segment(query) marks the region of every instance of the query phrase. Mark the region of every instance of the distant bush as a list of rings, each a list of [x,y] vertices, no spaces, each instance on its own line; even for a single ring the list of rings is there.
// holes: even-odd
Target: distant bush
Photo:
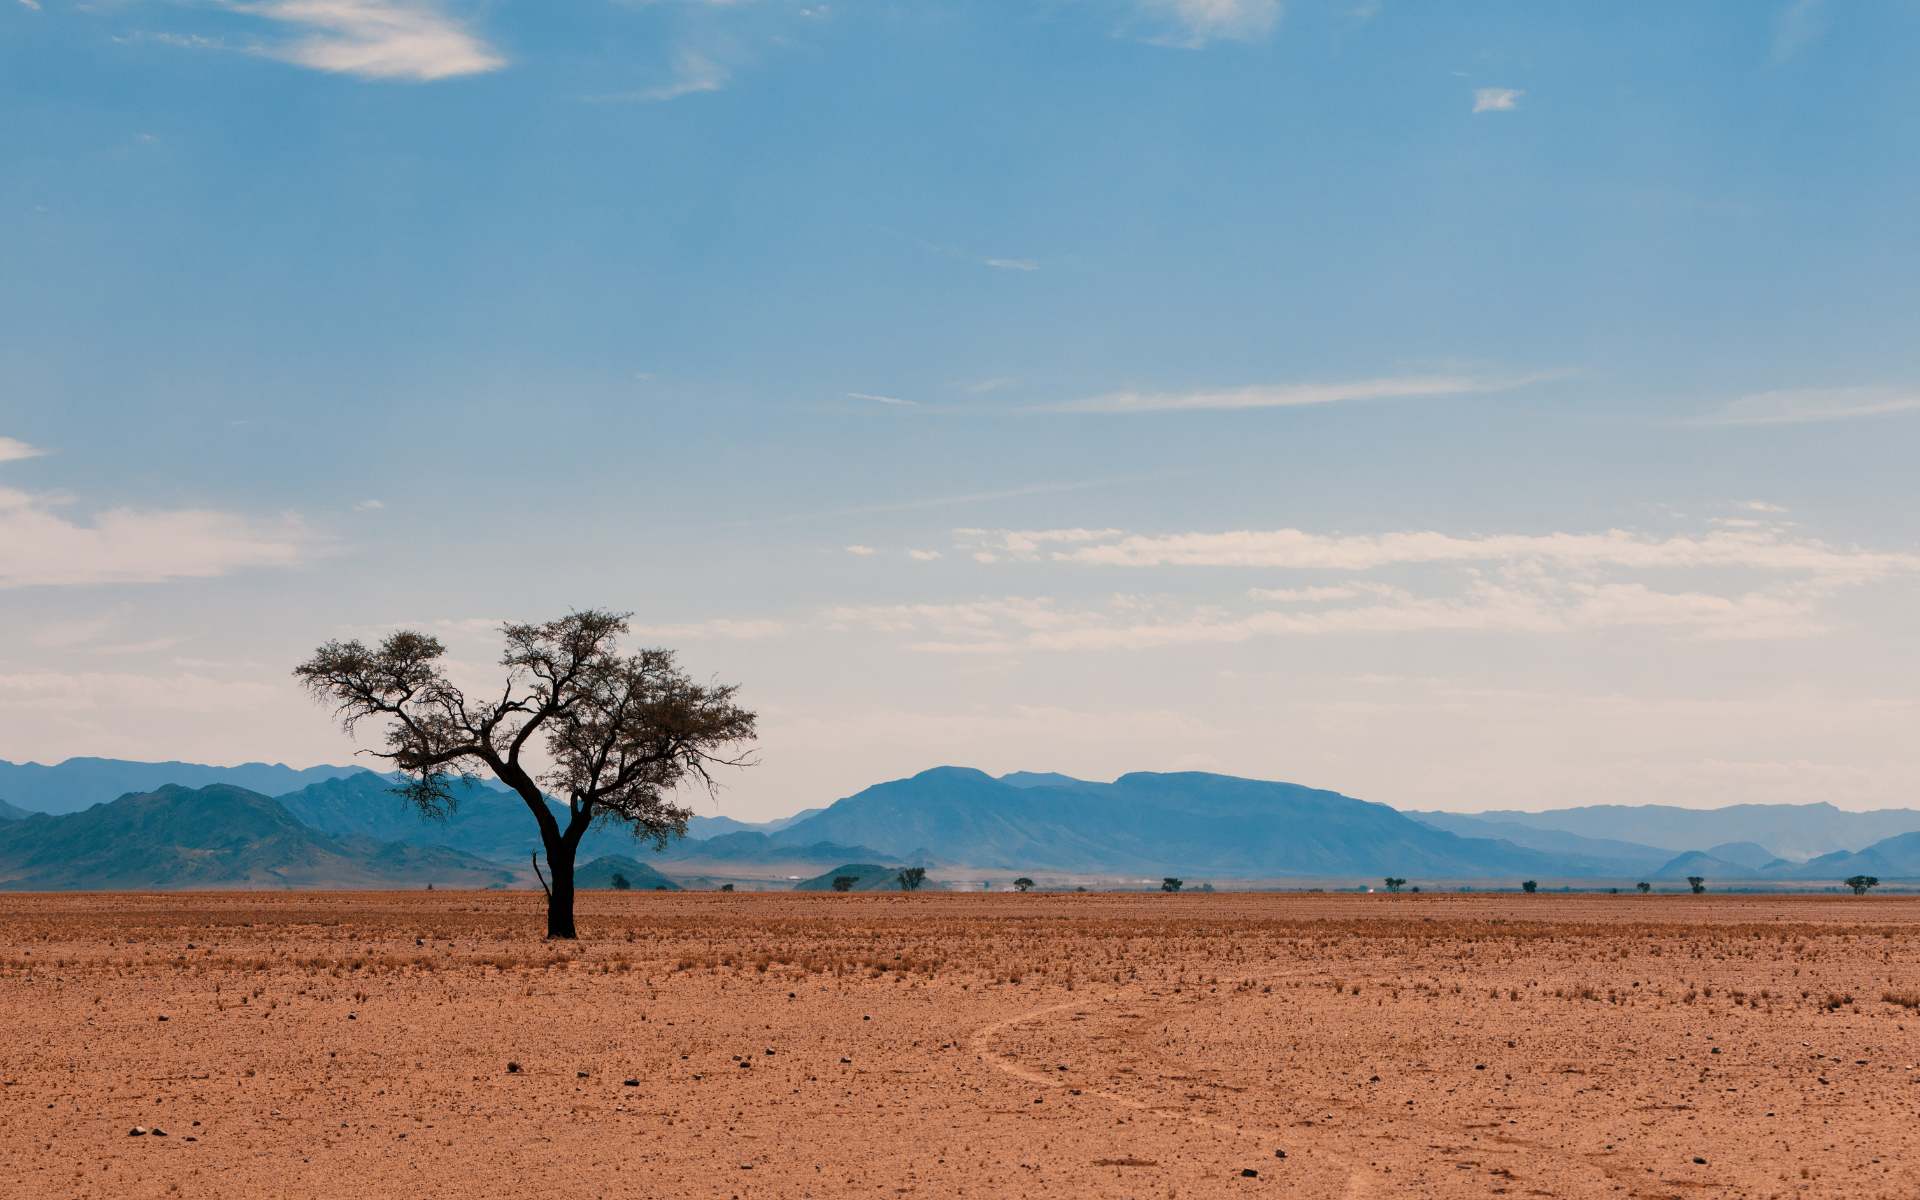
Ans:
[[[1635,885],[1639,893],[1646,894],[1650,892],[1652,885],[1648,882],[1642,881]]]
[[[1533,894],[1537,891],[1538,885],[1537,881],[1533,880],[1524,880],[1521,885],[1523,892],[1527,894]]]
[[[832,887],[835,892],[848,892],[858,881],[856,876],[843,875],[833,878]]]
[[[1697,895],[1705,892],[1705,881],[1704,877],[1696,876],[1689,876],[1686,880],[1692,893]]]
[[[632,886],[631,881],[622,873],[616,871],[611,875],[610,885],[612,889],[623,891],[630,890]]]
[[[735,885],[732,883],[725,883],[720,887],[719,891],[726,893],[731,893],[735,891]]]
[[[1035,881],[1027,877],[1021,877],[1013,880],[1013,886],[1018,892],[1025,893],[1035,886]]]
[[[1178,893],[1184,885],[1184,881],[1176,877],[1164,877],[1161,886],[1161,890],[1166,893]]]

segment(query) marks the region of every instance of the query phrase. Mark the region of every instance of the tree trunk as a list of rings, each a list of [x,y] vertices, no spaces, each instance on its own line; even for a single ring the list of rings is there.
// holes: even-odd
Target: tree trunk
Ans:
[[[575,887],[575,845],[568,839],[561,837],[546,841],[548,866],[551,874],[547,928],[547,937],[573,939],[577,937],[574,915]]]

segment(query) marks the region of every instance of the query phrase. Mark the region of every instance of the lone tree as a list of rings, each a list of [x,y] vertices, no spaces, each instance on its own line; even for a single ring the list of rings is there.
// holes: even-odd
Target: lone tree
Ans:
[[[1847,878],[1843,881],[1844,885],[1850,888],[1855,895],[1863,895],[1869,890],[1879,884],[1879,878],[1870,875],[1858,874]]]
[[[632,886],[631,882],[623,873],[615,871],[611,876],[610,885],[612,889],[623,891],[630,890]]]
[[[756,716],[736,703],[736,685],[697,685],[678,667],[673,651],[655,648],[624,656],[616,643],[629,627],[626,614],[587,609],[544,623],[503,625],[505,682],[496,699],[470,699],[444,673],[442,642],[421,632],[397,631],[372,648],[357,640],[328,642],[293,672],[317,700],[327,703],[349,735],[368,718],[384,724],[386,749],[374,751],[407,777],[397,790],[428,816],[445,816],[457,803],[449,782],[490,773],[522,798],[538,827],[552,879],[548,889],[548,937],[574,939],[575,857],[581,840],[595,820],[620,822],[661,848],[670,836],[683,835],[691,810],[672,804],[669,793],[690,780],[715,790],[714,768],[749,765]],[[542,786],[565,805],[550,806]],[[528,760],[543,751],[544,769]]]
[[[1692,893],[1696,895],[1701,894],[1705,891],[1705,881],[1704,877],[1696,876],[1688,876],[1686,879]]]
[[[910,867],[901,869],[895,880],[903,891],[913,891],[918,889],[924,881],[927,870],[923,867]]]
[[[844,893],[850,891],[857,881],[857,877],[849,875],[842,875],[834,877],[831,885],[834,891]]]
[[[1397,893],[1405,886],[1407,881],[1403,878],[1395,877],[1384,877],[1384,883],[1387,890],[1392,893]]]
[[[1646,894],[1650,892],[1651,888],[1651,883],[1642,880],[1635,885],[1639,893]]]
[[[1166,893],[1178,893],[1184,885],[1184,881],[1176,877],[1164,877],[1161,886],[1161,890]]]
[[[1013,880],[1013,886],[1019,893],[1025,893],[1035,886],[1035,880],[1024,876]]]
[[[1529,894],[1534,894],[1537,890],[1538,886],[1537,881],[1529,879],[1522,882],[1521,886],[1524,893]]]

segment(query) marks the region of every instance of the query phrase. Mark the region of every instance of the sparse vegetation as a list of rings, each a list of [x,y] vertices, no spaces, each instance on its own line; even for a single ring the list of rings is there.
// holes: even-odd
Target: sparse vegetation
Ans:
[[[1863,895],[1871,889],[1879,885],[1880,880],[1875,876],[1863,874],[1857,874],[1842,881],[1855,895]]]
[[[1012,885],[1017,892],[1025,893],[1031,890],[1035,885],[1035,881],[1028,877],[1023,876],[1015,879]]]
[[[1536,893],[1538,888],[1538,882],[1530,879],[1522,882],[1521,887],[1523,892],[1530,895]]]
[[[1178,893],[1184,885],[1184,881],[1176,877],[1164,877],[1161,884],[1161,890],[1166,893]]]
[[[1689,886],[1691,893],[1696,895],[1704,893],[1706,880],[1700,876],[1689,876],[1685,878]]]
[[[1636,883],[1635,887],[1640,894],[1648,894],[1651,890],[1651,883],[1644,881]]]
[[[844,893],[850,891],[859,880],[854,876],[846,875],[838,875],[832,881],[832,888],[835,892]]]
[[[902,891],[914,891],[919,889],[924,882],[926,875],[926,868],[915,866],[901,869],[896,877],[896,882]]]
[[[610,881],[610,886],[613,890],[626,891],[632,888],[631,881],[622,873],[617,871],[612,874]]]
[[[444,670],[445,646],[433,636],[403,629],[371,647],[358,640],[327,642],[293,673],[314,698],[329,705],[348,734],[369,719],[383,724],[387,749],[373,752],[407,777],[396,790],[428,816],[445,815],[454,801],[451,780],[487,771],[521,798],[537,824],[549,869],[547,935],[553,938],[575,938],[575,859],[580,842],[595,821],[617,821],[658,845],[685,832],[691,810],[672,803],[671,793],[686,781],[714,787],[714,768],[747,764],[742,748],[755,736],[756,716],[736,703],[735,686],[697,684],[680,669],[672,651],[655,648],[624,656],[617,645],[629,626],[624,614],[587,609],[545,623],[504,625],[506,685],[497,698],[470,701]],[[536,743],[552,765],[541,774],[522,757]],[[547,790],[559,797],[560,813],[548,804]]]
[[[1406,879],[1402,878],[1389,876],[1384,878],[1384,883],[1387,891],[1391,893],[1398,893],[1406,884]]]

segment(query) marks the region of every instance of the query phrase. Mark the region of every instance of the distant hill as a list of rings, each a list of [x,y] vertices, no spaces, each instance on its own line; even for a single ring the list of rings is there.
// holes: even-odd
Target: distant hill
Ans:
[[[319,831],[337,836],[360,836],[421,846],[443,846],[502,863],[522,866],[541,845],[537,823],[519,795],[484,783],[453,780],[449,785],[457,803],[445,819],[429,819],[396,791],[388,777],[361,770],[352,775],[326,780],[278,797],[295,817]],[[639,842],[625,826],[609,823],[590,830],[579,848],[581,860],[604,854],[629,854],[642,849],[651,854],[651,845]]]
[[[1839,852],[1819,857],[1803,864],[1790,865],[1778,873],[1785,877],[1808,882],[1829,880],[1837,882],[1856,874],[1874,875],[1885,881],[1920,879],[1920,831],[1887,838],[1855,852]]]
[[[193,788],[223,783],[267,795],[279,795],[322,780],[364,771],[358,766],[321,766],[295,770],[282,764],[248,763],[230,768],[180,762],[146,762],[97,758],[71,758],[54,765],[0,761],[0,793],[14,805],[34,812],[71,813],[129,794],[149,792],[170,784]]]
[[[41,816],[0,824],[0,890],[232,888],[237,887],[373,888],[413,886],[483,887],[513,883],[513,873],[455,851],[367,839],[330,837],[300,823],[284,806],[269,797],[232,786],[218,784],[195,790],[170,784],[150,793],[128,795],[77,813]]]
[[[1403,875],[1431,878],[1464,878],[1557,873],[1553,857],[1499,840],[1463,837],[1414,821],[1390,808],[1318,789],[1199,773],[1125,775],[1111,784],[1013,785],[973,769],[946,767],[868,788],[773,836],[776,841],[795,845],[819,841],[870,846],[897,860],[930,850],[946,861],[978,867],[1155,876],[1168,872],[1246,877]]]
[[[1733,862],[1721,859],[1702,851],[1687,851],[1649,873],[1649,878],[1665,881],[1683,880],[1690,876],[1702,876],[1710,881],[1749,880],[1759,877],[1760,872]]]
[[[1709,846],[1705,853],[1714,858],[1748,870],[1759,870],[1783,858],[1766,847],[1753,842],[1742,841]]]
[[[1802,805],[1743,804],[1711,809],[1691,809],[1662,805],[1598,805],[1538,812],[1499,810],[1470,814],[1476,818],[1568,832],[1586,837],[1616,839],[1663,848],[1672,853],[1733,842],[1755,842],[1769,847],[1786,859],[1804,859],[1840,850],[1855,849],[1894,835],[1920,831],[1920,810],[1898,809],[1853,812],[1822,802]]]
[[[797,883],[793,889],[797,891],[834,891],[833,882],[837,877],[852,877],[855,881],[848,891],[900,890],[897,880],[901,868],[861,863],[843,865],[814,878]]]
[[[700,840],[688,839],[670,843],[660,856],[664,861],[683,861],[692,860],[759,864],[797,862],[806,863],[829,863],[885,856],[866,846],[824,842],[804,843],[782,839],[759,831],[743,831]]]
[[[1570,874],[1643,874],[1672,858],[1672,850],[1608,838],[1587,837],[1555,829],[1541,828],[1511,821],[1490,820],[1482,816],[1441,812],[1410,811],[1406,814],[1422,823],[1467,837],[1494,838],[1553,855]]]
[[[613,889],[613,877],[617,874],[624,876],[633,890],[681,890],[681,885],[651,866],[628,857],[608,854],[578,867],[575,872],[575,885],[577,890]]]
[[[22,820],[34,814],[16,807],[0,799],[0,821]]]

